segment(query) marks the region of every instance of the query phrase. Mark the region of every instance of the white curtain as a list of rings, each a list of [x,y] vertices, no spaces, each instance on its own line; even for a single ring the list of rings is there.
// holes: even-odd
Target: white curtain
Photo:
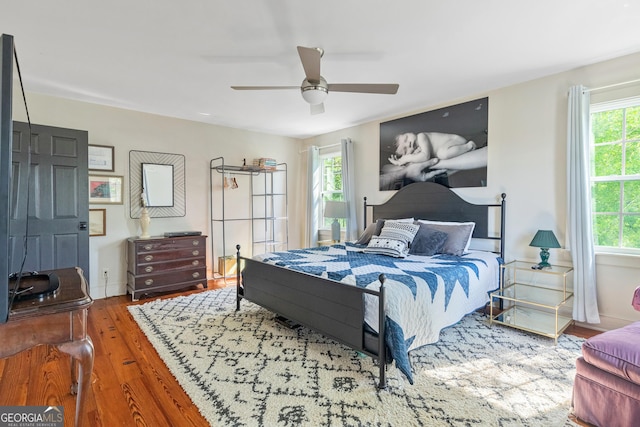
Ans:
[[[567,157],[567,189],[568,199],[567,238],[568,248],[571,253],[574,271],[573,287],[574,291],[573,310],[573,319],[581,322],[596,323],[600,322],[597,302],[595,260],[591,206],[590,163],[590,129],[589,120],[590,98],[589,93],[583,85],[570,87],[568,108]]]
[[[357,207],[355,197],[355,169],[354,164],[355,160],[354,155],[353,142],[348,138],[343,138],[341,142],[342,170],[343,193],[347,208],[347,215],[345,241],[352,241],[357,240],[358,234],[356,217]]]
[[[318,222],[320,205],[321,183],[321,173],[319,159],[319,150],[317,146],[312,146],[308,148],[307,157],[307,184],[308,182],[306,208],[307,214],[306,243],[306,247],[314,247],[318,245]]]

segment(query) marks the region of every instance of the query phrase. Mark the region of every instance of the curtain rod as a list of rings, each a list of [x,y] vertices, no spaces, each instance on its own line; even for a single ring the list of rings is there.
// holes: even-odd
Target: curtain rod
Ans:
[[[326,149],[326,148],[330,148],[334,147],[339,146],[342,144],[340,143],[334,143],[336,144],[332,144],[318,147],[319,150]],[[308,149],[304,149],[304,150],[299,151],[299,154],[306,152],[308,152]]]
[[[632,80],[613,84],[594,88],[589,88],[583,91],[583,93],[586,93],[600,90],[607,89],[619,86],[636,83],[640,82],[640,79],[634,79],[636,80]]]

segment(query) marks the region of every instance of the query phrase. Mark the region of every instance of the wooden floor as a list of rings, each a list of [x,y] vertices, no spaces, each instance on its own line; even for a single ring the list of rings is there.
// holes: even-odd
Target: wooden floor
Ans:
[[[127,307],[132,303],[129,297],[120,296],[97,300],[89,310],[89,333],[95,346],[95,359],[90,391],[87,397],[87,410],[81,422],[86,426],[154,426],[209,426],[206,421],[174,378],[128,312]],[[4,360],[0,360],[0,405],[38,405],[64,406],[65,426],[73,426],[75,408],[75,396],[70,394],[70,364],[68,356],[46,346],[40,346]],[[584,328],[573,327],[566,332],[583,337],[589,337],[598,333]],[[216,290],[202,290],[183,293],[206,292]],[[210,284],[210,288],[220,287],[215,284]],[[176,297],[175,293],[164,297]]]
[[[129,295],[96,300],[89,309],[88,332],[94,343],[95,357],[90,391],[87,396],[86,412],[82,420],[82,426],[148,426],[152,427],[173,426],[205,426],[209,425],[177,382],[128,312],[127,306],[133,304]],[[48,346],[40,346],[0,361],[0,405],[64,406],[65,426],[73,426],[75,410],[75,396],[70,394],[70,362],[69,357]],[[215,291],[215,283],[212,290],[193,291],[165,296],[170,297],[196,292]],[[145,303],[148,299],[136,303]]]

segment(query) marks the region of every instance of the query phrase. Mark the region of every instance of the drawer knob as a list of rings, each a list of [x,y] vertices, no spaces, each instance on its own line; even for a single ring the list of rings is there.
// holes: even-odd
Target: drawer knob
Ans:
[[[193,250],[192,253],[193,256],[198,256],[199,254],[199,250]]]
[[[195,266],[199,265],[199,260],[194,260],[193,262],[192,260],[192,265]]]
[[[150,250],[154,247],[150,244],[145,244],[143,248],[146,250]]]
[[[144,261],[148,261],[146,262],[153,260],[153,255],[146,255],[144,259],[146,260]]]
[[[153,279],[148,279],[144,281],[145,285],[149,286],[153,284],[154,280],[153,282]]]
[[[145,268],[145,272],[149,273],[153,271],[154,270],[153,266],[148,266],[146,267]]]
[[[199,240],[193,240],[192,242],[193,246],[198,246],[199,244]]]
[[[192,275],[193,278],[198,278],[200,277],[200,273],[198,272],[194,272]]]

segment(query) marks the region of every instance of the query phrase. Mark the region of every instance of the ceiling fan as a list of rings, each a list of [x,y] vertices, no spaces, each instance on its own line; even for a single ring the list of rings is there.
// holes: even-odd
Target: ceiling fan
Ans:
[[[399,86],[398,84],[372,84],[350,83],[329,84],[320,74],[320,66],[321,58],[324,54],[324,50],[320,48],[311,48],[299,46],[297,48],[305,73],[305,78],[300,86],[230,86],[235,90],[270,90],[293,89],[300,89],[304,100],[310,104],[311,114],[318,114],[324,112],[324,106],[323,102],[330,91],[381,94],[396,94]]]

